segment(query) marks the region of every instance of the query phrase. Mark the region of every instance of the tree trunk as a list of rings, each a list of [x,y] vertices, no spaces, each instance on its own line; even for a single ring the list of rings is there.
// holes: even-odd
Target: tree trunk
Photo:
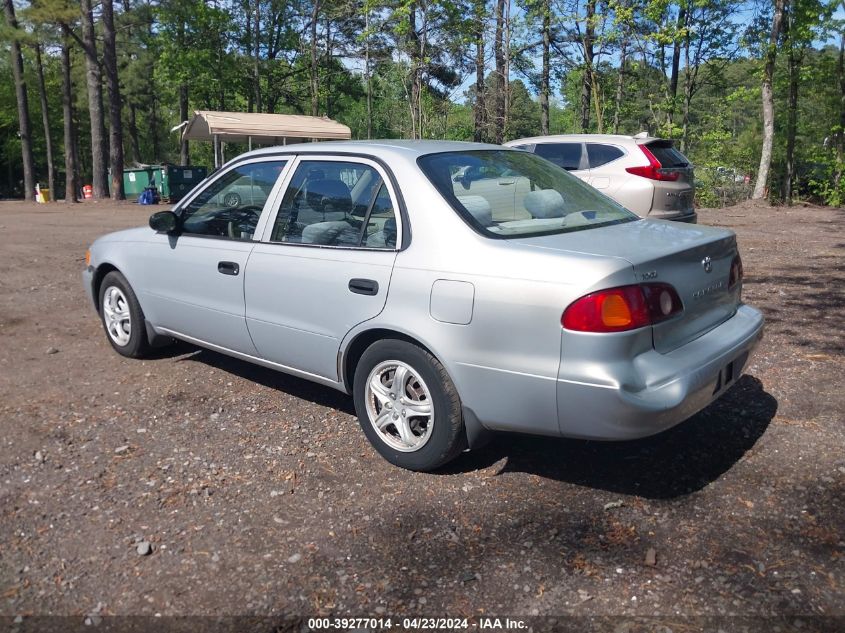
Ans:
[[[760,162],[752,199],[763,199],[766,195],[767,183],[771,163],[774,135],[774,113],[773,80],[776,58],[778,40],[781,32],[785,0],[775,0],[775,8],[772,21],[769,44],[765,56],[764,73],[761,87],[763,122],[763,136]]]
[[[592,105],[592,92],[594,80],[593,75],[594,51],[594,21],[596,0],[588,0],[586,6],[586,14],[584,34],[582,38],[582,43],[585,65],[582,80],[582,90],[580,104],[580,128],[582,133],[588,133],[590,125],[590,113]]]
[[[670,134],[675,112],[679,75],[681,46],[683,41],[688,38],[680,36],[682,31],[686,25],[687,10],[683,0],[681,0],[676,25],[676,31],[673,44],[673,55],[669,87],[669,99],[667,115],[667,123],[670,129]]]
[[[505,0],[497,0],[495,12],[494,58],[495,68],[494,100],[493,143],[502,144],[504,137],[505,103],[505,56],[503,46],[504,23],[505,17]]]
[[[188,87],[187,83],[182,83],[179,87],[179,100],[180,122],[187,121],[189,116],[188,109],[189,102]],[[181,131],[180,156],[180,165],[185,166],[190,165],[189,141],[184,136],[184,127]]]
[[[794,10],[791,6],[786,14],[785,32],[787,36],[787,60],[788,78],[786,155],[785,154],[786,169],[784,187],[784,198],[788,206],[792,206],[793,200],[793,183],[795,175],[795,168],[794,159],[797,122],[799,75],[799,67],[801,63],[801,54],[796,55],[794,36]]]
[[[318,116],[319,108],[319,87],[317,39],[317,33],[318,17],[320,6],[319,0],[313,0],[310,28],[311,39],[310,44],[310,80],[311,102],[311,116]]]
[[[48,102],[42,61],[40,44],[36,43],[34,47],[36,56],[36,64],[39,94],[42,114],[42,121],[45,139],[45,146],[48,175],[48,189],[50,193],[50,200],[54,202],[56,194],[54,178],[54,163]]]
[[[370,64],[370,22],[369,24],[370,11],[369,4],[365,5],[365,29],[366,33],[365,44],[365,74],[367,125],[367,140],[372,138],[373,117],[372,102],[372,80]]]
[[[61,24],[62,36],[61,55],[62,77],[62,99],[64,126],[65,195],[65,202],[73,203],[78,202],[79,183],[77,177],[78,167],[76,159],[77,154],[72,103],[73,96],[72,92],[71,75],[70,38],[67,25]]]
[[[551,11],[550,0],[543,0],[542,7],[542,65],[539,98],[541,113],[541,135],[548,135],[550,127],[550,107],[549,103],[550,95],[550,41],[551,19]]]
[[[255,0],[254,27],[254,51],[253,74],[255,105],[256,112],[262,112],[263,106],[260,78],[260,10],[260,0]]]
[[[840,191],[843,174],[843,168],[845,165],[845,32],[840,37],[840,45],[838,63],[837,69],[840,93],[839,108],[839,128],[836,137],[836,151],[837,155],[836,170],[834,177],[835,191]],[[845,8],[845,0],[843,0],[843,8]]]
[[[475,56],[475,70],[476,74],[475,89],[475,98],[473,111],[474,117],[474,131],[473,138],[475,142],[483,142],[487,139],[486,120],[485,87],[485,52],[484,29],[486,13],[486,0],[476,0],[474,22]]]
[[[109,102],[109,160],[111,176],[111,197],[115,200],[124,200],[123,177],[124,162],[123,145],[122,112],[122,101],[119,83],[116,47],[116,36],[114,22],[113,0],[102,0],[102,16],[104,36],[103,56]]]
[[[128,110],[129,114],[128,121],[130,144],[130,149],[133,163],[137,165],[141,164],[142,162],[137,121],[136,107],[134,103],[130,102],[128,105]]]
[[[97,54],[92,5],[91,0],[81,0],[82,16],[82,41],[86,64],[86,78],[89,106],[89,112],[92,159],[92,177],[93,195],[95,199],[102,199],[108,197],[106,182],[106,162],[107,150],[106,137],[103,114],[103,106],[101,72]]]
[[[623,33],[620,51],[620,62],[617,79],[614,108],[613,130],[613,134],[618,134],[619,132],[621,111],[624,94],[625,67],[627,52],[627,46],[626,33]]]
[[[35,184],[34,177],[34,168],[31,141],[31,125],[29,111],[27,91],[24,77],[23,62],[20,43],[17,38],[18,25],[12,0],[5,0],[4,5],[5,18],[11,31],[11,49],[13,76],[15,85],[21,147],[24,181],[24,200],[33,200]]]

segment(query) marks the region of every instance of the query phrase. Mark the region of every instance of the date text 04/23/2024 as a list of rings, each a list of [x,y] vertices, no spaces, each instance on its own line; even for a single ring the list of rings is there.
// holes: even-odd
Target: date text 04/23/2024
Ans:
[[[382,618],[309,618],[308,623],[309,630],[345,630],[365,628],[380,630],[390,630],[395,628],[402,630],[466,630],[472,628],[489,631],[519,630],[528,628],[528,624],[524,620],[511,618],[483,617],[477,619],[459,618],[439,618],[409,617],[398,619],[380,617]]]

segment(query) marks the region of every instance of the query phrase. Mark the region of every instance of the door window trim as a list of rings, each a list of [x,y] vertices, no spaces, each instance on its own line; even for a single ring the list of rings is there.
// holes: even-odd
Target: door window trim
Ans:
[[[274,189],[266,203],[273,202],[262,230],[260,242],[264,244],[286,247],[372,251],[379,252],[397,252],[407,247],[406,235],[410,233],[405,231],[406,217],[401,199],[397,194],[398,188],[391,172],[376,158],[354,154],[309,153],[297,154],[283,172],[282,186]],[[355,246],[343,245],[328,245],[292,242],[278,242],[270,239],[285,194],[299,166],[304,162],[334,162],[362,164],[372,168],[378,173],[386,187],[392,203],[397,224],[397,244],[391,248],[368,247],[363,244]],[[264,213],[269,211],[265,205]],[[255,235],[259,235],[258,229]]]
[[[218,180],[237,168],[258,163],[286,161],[265,202],[254,233],[252,239],[247,240],[225,236],[209,235],[193,233],[180,233],[179,238],[194,237],[198,238],[230,241],[244,243],[259,242],[258,236],[263,234],[269,209],[268,205],[275,197],[281,184],[285,182],[289,171],[296,158],[295,154],[286,151],[285,153],[255,156],[247,156],[237,158],[233,160],[206,179],[202,186],[197,188],[184,198],[173,208],[173,212],[181,218],[184,210],[200,195],[215,184]]]

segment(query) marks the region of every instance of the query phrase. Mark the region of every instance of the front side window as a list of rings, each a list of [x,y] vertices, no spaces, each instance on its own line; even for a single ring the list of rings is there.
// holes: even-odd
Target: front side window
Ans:
[[[489,237],[508,238],[562,233],[638,220],[637,216],[565,171],[533,154],[509,150],[478,150],[425,155],[417,160],[420,168],[449,204],[479,232]],[[509,173],[514,195],[504,196],[500,194],[501,187],[479,187],[466,191],[460,178],[456,181],[455,175],[468,173]]]
[[[354,162],[305,160],[299,164],[283,197],[271,234],[271,241],[276,242],[348,247],[394,248],[396,243],[396,225],[394,208],[387,188],[379,172],[371,166]]]
[[[568,171],[572,171],[581,169],[582,155],[582,143],[540,143],[536,145],[534,152],[538,155],[542,157],[562,168]]]
[[[265,203],[286,162],[285,160],[241,164],[233,168],[218,178],[200,193],[181,211],[182,234],[202,235],[242,240],[251,240]]]

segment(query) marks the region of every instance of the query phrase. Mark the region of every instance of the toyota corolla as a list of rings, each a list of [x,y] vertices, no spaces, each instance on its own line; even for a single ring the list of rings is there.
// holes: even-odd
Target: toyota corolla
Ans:
[[[352,394],[361,429],[378,452],[395,465],[414,470],[434,470],[495,431],[610,440],[631,439],[652,435],[683,421],[723,394],[739,377],[764,328],[761,313],[741,301],[743,269],[734,234],[728,230],[638,217],[554,164],[524,151],[471,143],[382,141],[303,144],[252,151],[231,161],[170,210],[155,213],[146,227],[112,233],[93,242],[82,278],[113,348],[125,357],[142,357],[153,347],[180,339]],[[268,193],[259,200],[226,195],[246,184]]]

